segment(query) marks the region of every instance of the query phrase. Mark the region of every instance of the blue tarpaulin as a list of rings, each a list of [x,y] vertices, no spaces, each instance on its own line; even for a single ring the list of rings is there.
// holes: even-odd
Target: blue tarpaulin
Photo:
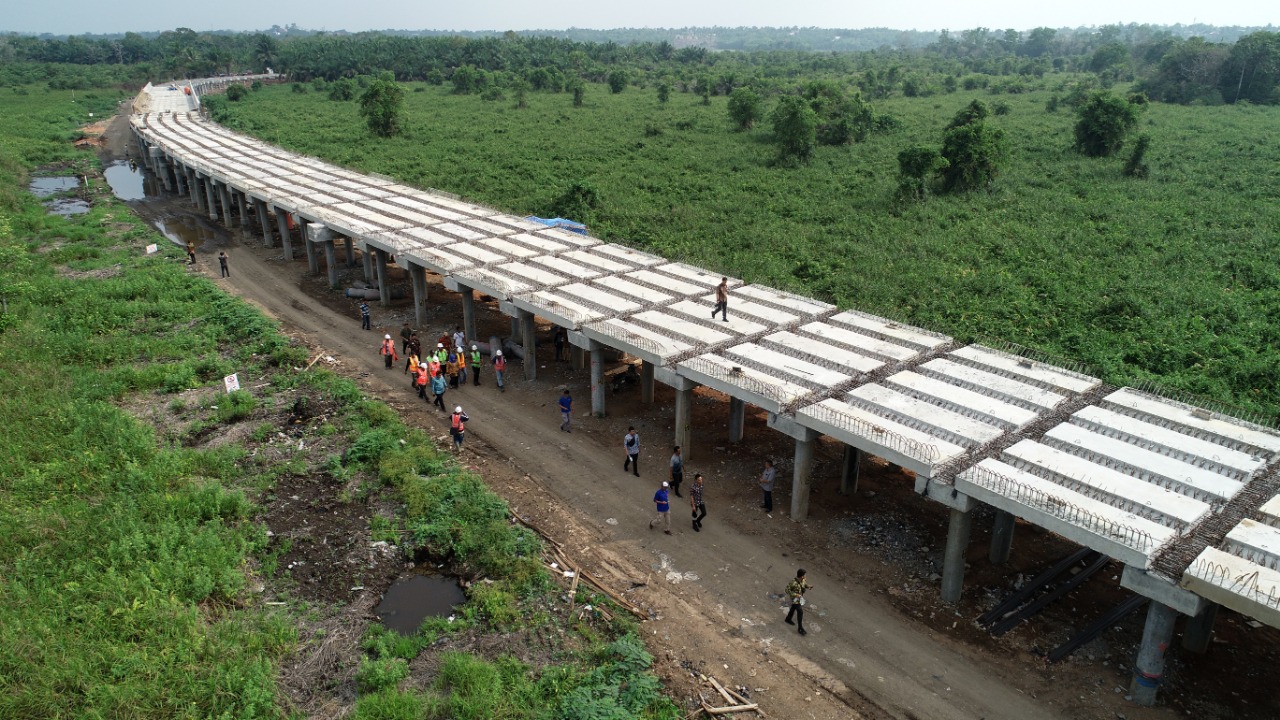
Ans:
[[[528,216],[524,219],[531,221],[536,222],[552,227],[560,228],[581,235],[587,235],[587,228],[584,224],[563,218],[542,218],[535,216]]]

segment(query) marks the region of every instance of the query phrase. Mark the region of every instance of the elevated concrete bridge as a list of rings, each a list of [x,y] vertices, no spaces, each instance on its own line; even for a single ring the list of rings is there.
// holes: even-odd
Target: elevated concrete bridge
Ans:
[[[997,510],[990,557],[997,565],[1008,560],[1016,518],[1037,525],[1124,563],[1122,585],[1152,599],[1132,688],[1136,702],[1153,703],[1177,613],[1192,617],[1185,642],[1203,651],[1219,604],[1280,628],[1280,433],[1269,427],[1132,388],[1113,388],[1079,370],[1015,349],[961,344],[944,335],[729,277],[729,319],[710,317],[720,272],[675,262],[624,246],[557,230],[466,201],[300,156],[212,124],[193,111],[203,93],[254,77],[149,85],[136,101],[132,125],[146,163],[170,191],[185,194],[212,219],[260,233],[265,246],[281,243],[286,260],[295,259],[290,223],[302,224],[302,250],[314,274],[323,266],[336,287],[340,248],[349,267],[360,250],[367,279],[377,282],[384,305],[390,302],[387,268],[393,261],[409,272],[419,325],[425,320],[428,272],[440,274],[447,289],[461,293],[466,335],[475,339],[475,291],[498,298],[501,311],[512,317],[513,339],[533,350],[535,315],[567,329],[578,367],[590,363],[592,412],[605,414],[603,350],[612,348],[642,359],[642,399],[652,402],[655,379],[675,388],[675,437],[689,459],[698,448],[690,432],[693,389],[702,384],[729,396],[729,442],[741,441],[746,404],[767,410],[770,427],[795,439],[791,519],[807,517],[814,442],[824,434],[846,445],[842,492],[856,488],[860,454],[875,454],[916,473],[916,492],[950,509],[941,596],[951,603],[960,599],[973,508],[984,502]],[[525,360],[525,378],[535,379],[537,363]]]

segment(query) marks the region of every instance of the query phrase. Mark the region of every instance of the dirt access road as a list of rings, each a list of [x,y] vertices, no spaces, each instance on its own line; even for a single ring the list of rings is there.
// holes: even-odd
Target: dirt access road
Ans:
[[[1094,668],[1047,667],[1034,661],[1029,649],[989,651],[972,640],[971,607],[962,614],[936,601],[936,588],[924,587],[908,618],[895,598],[902,568],[830,542],[831,496],[817,495],[813,521],[796,524],[785,518],[789,494],[781,486],[772,518],[758,509],[753,477],[761,456],[789,457],[789,444],[752,415],[743,449],[717,448],[726,413],[716,397],[700,395],[695,405],[696,441],[685,470],[706,473],[708,516],[702,533],[693,533],[681,498],[673,498],[673,537],[647,529],[653,491],[663,478],[672,435],[672,395],[660,386],[653,406],[611,396],[609,418],[590,418],[588,377],[552,360],[549,346],[539,351],[539,381],[525,382],[519,363],[513,363],[507,392],[499,394],[487,369],[482,385],[448,392],[447,405],[462,404],[472,419],[463,456],[520,515],[564,545],[570,556],[656,617],[643,625],[660,674],[678,701],[696,708],[697,673],[713,674],[724,683],[745,687],[773,718],[909,718],[936,720],[983,718],[1173,718],[1169,708],[1139,709],[1123,701],[1113,687],[1127,676],[1122,665],[1094,678]],[[412,319],[406,302],[389,309],[374,308],[374,332],[362,331],[354,305],[308,274],[305,261],[284,262],[279,249],[263,249],[259,237],[201,223],[209,225],[195,271],[217,278],[217,250],[229,254],[231,277],[216,282],[280,321],[286,332],[338,360],[337,369],[404,414],[405,420],[445,439],[446,419],[410,393],[400,368],[385,370],[376,350],[384,332],[395,336],[402,322]],[[812,584],[806,638],[782,623],[786,608],[780,591],[798,567],[807,567]],[[423,332],[431,338],[461,321],[459,298],[435,281],[430,290],[431,323]],[[644,445],[641,478],[623,472],[621,436],[629,423],[640,428]],[[152,220],[195,212],[184,197],[134,204],[135,211]],[[565,385],[575,394],[578,410],[573,435],[560,432],[555,400]],[[509,320],[479,303],[481,336],[509,333]],[[897,470],[872,465],[863,470],[863,488],[878,482],[902,484]],[[112,155],[124,153],[122,141],[108,144]]]

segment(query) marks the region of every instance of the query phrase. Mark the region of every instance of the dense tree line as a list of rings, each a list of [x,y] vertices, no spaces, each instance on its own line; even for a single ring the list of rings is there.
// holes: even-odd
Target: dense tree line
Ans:
[[[678,42],[639,32],[618,31],[633,42],[590,42],[567,37],[577,32],[481,34],[304,33],[293,28],[266,33],[199,33],[183,28],[151,35],[36,37],[11,34],[0,38],[0,81],[10,85],[33,81],[32,63],[68,66],[130,68],[111,77],[182,77],[275,69],[301,81],[370,75],[389,70],[399,79],[453,84],[462,92],[483,92],[489,87],[572,92],[576,81],[608,82],[616,93],[628,85],[666,84],[670,89],[707,95],[727,95],[744,86],[766,94],[799,90],[800,83],[816,76],[848,83],[869,100],[895,95],[926,96],[981,87],[996,93],[1024,93],[1052,72],[1089,73],[1103,86],[1135,80],[1152,100],[1180,103],[1280,103],[1280,34],[1266,30],[1242,34],[1205,27],[1205,36],[1185,37],[1185,28],[1119,25],[1073,30],[1038,28],[1027,31],[976,28],[956,33],[941,31],[927,45],[920,34],[907,34],[874,50],[816,53],[782,41],[763,40],[854,31],[806,29],[749,29],[760,39],[738,44],[748,52],[710,52],[704,44],[748,29],[710,28],[707,34],[672,35]],[[104,74],[60,72],[62,86],[93,82]],[[884,37],[884,31],[860,31],[859,37]]]

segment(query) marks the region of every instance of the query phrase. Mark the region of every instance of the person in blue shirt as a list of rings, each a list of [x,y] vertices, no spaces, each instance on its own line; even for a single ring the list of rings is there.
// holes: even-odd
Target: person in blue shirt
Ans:
[[[653,499],[656,506],[656,515],[649,524],[649,528],[652,529],[659,523],[665,523],[664,533],[670,535],[672,534],[670,527],[669,497],[668,492],[669,483],[664,481],[661,486],[656,492]]]
[[[559,429],[571,433],[572,409],[572,398],[569,390],[565,388],[559,400],[559,405],[562,416],[562,423]]]

